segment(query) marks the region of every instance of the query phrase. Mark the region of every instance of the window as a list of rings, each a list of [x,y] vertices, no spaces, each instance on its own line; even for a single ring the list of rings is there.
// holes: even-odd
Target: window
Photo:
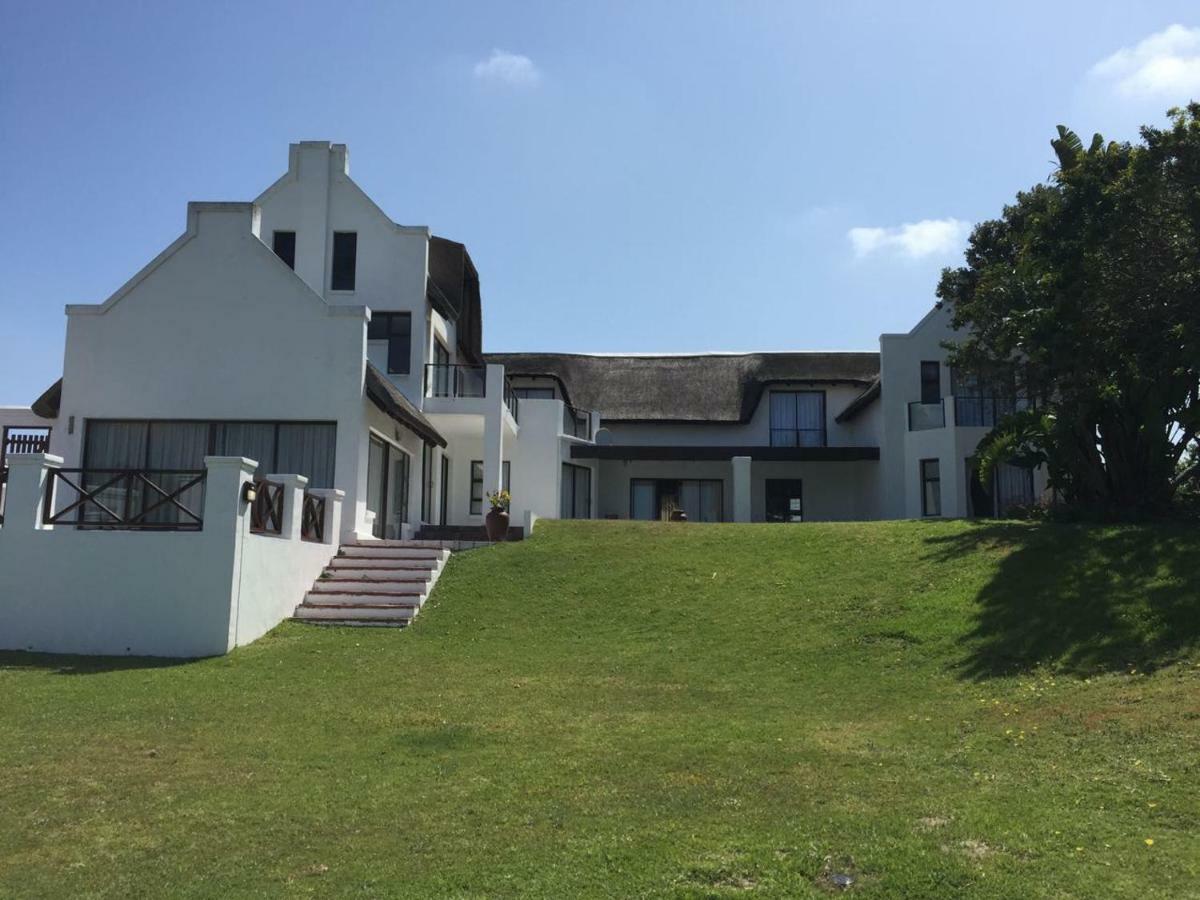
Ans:
[[[411,314],[407,312],[399,313],[373,313],[368,328],[368,341],[387,341],[387,354],[386,367],[389,374],[410,374],[411,340]]]
[[[247,457],[260,463],[256,474],[300,474],[309,478],[309,488],[333,488],[337,424],[317,422],[291,422],[143,420],[88,420],[85,437],[84,469],[202,469],[206,455]]]
[[[560,507],[560,517],[564,519],[591,519],[591,470],[585,467],[564,463],[562,469],[562,481]]]
[[[630,518],[640,520],[657,520],[667,518],[671,510],[678,509],[683,511],[690,522],[723,522],[723,482],[718,479],[635,479],[630,481]]]
[[[940,363],[936,361],[922,361],[920,365],[921,387],[921,404],[935,404],[941,402],[940,373]]]
[[[483,479],[483,462],[475,459],[471,464],[470,503],[469,512],[472,515],[482,515],[484,498]],[[502,465],[502,481],[503,489],[511,491],[510,472],[510,461],[504,461]]]
[[[513,393],[520,399],[555,399],[555,392],[553,388],[541,388],[522,387],[518,388],[513,388]]]
[[[816,447],[825,446],[825,395],[823,391],[773,391],[770,395],[770,446],[791,447]]]
[[[433,460],[434,456],[433,449],[428,443],[422,443],[422,467],[421,472],[422,476],[421,497],[421,522],[432,522],[433,471]]]
[[[331,290],[351,291],[355,290],[356,266],[357,234],[353,232],[335,232],[333,236],[333,255],[331,281]]]
[[[926,459],[920,461],[920,474],[922,489],[922,516],[941,516],[940,479],[940,464],[938,459]]]
[[[273,235],[273,249],[276,255],[290,268],[295,269],[295,257],[296,235],[295,231],[275,231]]]

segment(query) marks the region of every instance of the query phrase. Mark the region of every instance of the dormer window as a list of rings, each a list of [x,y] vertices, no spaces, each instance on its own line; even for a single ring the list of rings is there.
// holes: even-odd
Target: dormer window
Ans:
[[[393,313],[373,313],[368,328],[368,341],[387,341],[387,356],[386,367],[389,374],[407,375],[410,371],[411,339],[411,314],[407,312]]]
[[[353,232],[335,232],[333,236],[333,252],[331,282],[331,290],[340,291],[355,291],[356,268],[357,234]]]
[[[273,235],[273,249],[276,255],[290,268],[295,270],[296,231],[275,231]]]

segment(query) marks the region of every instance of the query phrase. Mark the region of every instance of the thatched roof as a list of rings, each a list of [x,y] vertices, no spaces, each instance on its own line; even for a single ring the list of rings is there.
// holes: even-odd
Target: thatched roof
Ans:
[[[878,399],[881,395],[881,379],[877,376],[870,385],[852,401],[836,417],[837,423],[844,423],[853,419]]]
[[[554,377],[562,384],[569,402],[580,408],[598,411],[608,421],[651,421],[745,423],[750,419],[766,386],[781,383],[804,384],[847,384],[868,387],[880,374],[878,352],[782,352],[776,353],[708,354],[669,356],[617,356],[543,353],[485,353],[487,362],[505,365],[508,375],[534,375]]]
[[[32,411],[41,418],[54,419],[58,416],[61,402],[62,386],[62,378],[59,378],[31,404]]]
[[[368,362],[366,367],[365,388],[366,395],[379,409],[417,434],[428,444],[445,447],[447,442],[429,421],[387,378],[377,367]]]

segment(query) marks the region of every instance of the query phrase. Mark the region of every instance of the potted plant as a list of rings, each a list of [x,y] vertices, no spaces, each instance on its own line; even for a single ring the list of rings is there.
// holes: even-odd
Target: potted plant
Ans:
[[[487,499],[491,507],[485,518],[485,528],[489,541],[495,542],[505,540],[508,532],[510,516],[508,511],[511,503],[511,496],[508,490],[503,490],[487,493]]]

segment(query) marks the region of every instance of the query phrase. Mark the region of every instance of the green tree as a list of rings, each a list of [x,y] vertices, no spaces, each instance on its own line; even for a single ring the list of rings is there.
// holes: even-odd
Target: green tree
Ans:
[[[1086,149],[1075,134],[1061,125],[1052,144],[1060,164],[1049,181],[1019,194],[999,219],[978,224],[970,239],[964,267],[944,270],[936,293],[950,308],[955,326],[969,330],[970,337],[951,348],[951,365],[986,379],[1004,376],[1037,406],[1004,419],[981,446],[986,463],[1006,459],[1045,464],[1061,502],[1095,512],[1128,518],[1167,512],[1180,488],[1197,470],[1179,466],[1188,446],[1200,431],[1200,103],[1172,111],[1169,128],[1143,127],[1140,143],[1107,143],[1097,134]]]

